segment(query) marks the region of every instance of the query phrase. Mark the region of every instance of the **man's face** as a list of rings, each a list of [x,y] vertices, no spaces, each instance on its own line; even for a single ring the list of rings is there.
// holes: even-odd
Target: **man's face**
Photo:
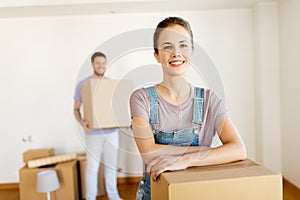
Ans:
[[[96,56],[92,64],[94,70],[94,74],[98,75],[99,76],[103,76],[106,70],[106,58],[101,56],[97,56],[97,58]]]

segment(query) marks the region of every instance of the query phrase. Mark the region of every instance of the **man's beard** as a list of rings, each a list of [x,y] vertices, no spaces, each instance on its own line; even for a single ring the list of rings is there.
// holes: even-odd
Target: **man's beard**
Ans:
[[[102,73],[101,74],[94,70],[94,74],[98,76],[103,76],[104,74],[104,72]]]

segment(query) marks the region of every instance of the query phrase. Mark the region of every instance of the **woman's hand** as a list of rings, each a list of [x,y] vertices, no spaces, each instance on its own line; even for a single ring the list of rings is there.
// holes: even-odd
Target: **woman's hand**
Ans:
[[[187,155],[181,155],[179,156],[160,156],[148,163],[148,175],[152,177],[153,181],[156,181],[157,178],[162,172],[167,171],[173,171],[186,169],[189,165],[188,162]]]

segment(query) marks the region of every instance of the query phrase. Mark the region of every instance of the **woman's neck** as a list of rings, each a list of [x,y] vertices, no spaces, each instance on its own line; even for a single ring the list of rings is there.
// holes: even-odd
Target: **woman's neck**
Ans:
[[[190,96],[191,88],[190,84],[188,83],[184,77],[180,76],[176,77],[174,77],[167,79],[164,78],[163,82],[162,82],[158,85],[158,89],[161,95],[168,101],[173,104],[178,105],[179,105],[185,102],[188,98]]]

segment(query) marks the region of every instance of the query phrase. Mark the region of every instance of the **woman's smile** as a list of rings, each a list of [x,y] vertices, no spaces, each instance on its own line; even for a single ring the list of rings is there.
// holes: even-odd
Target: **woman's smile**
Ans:
[[[177,59],[175,60],[169,61],[169,65],[172,67],[178,67],[182,66],[185,62],[185,60],[181,60]]]

